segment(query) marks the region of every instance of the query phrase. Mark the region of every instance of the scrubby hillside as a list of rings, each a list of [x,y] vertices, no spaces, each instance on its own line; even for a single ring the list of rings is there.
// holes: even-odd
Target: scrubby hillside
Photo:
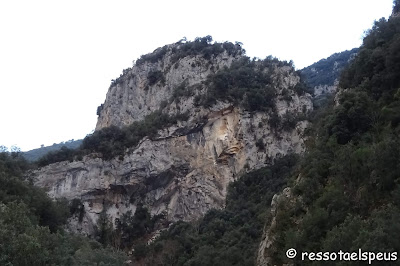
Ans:
[[[338,261],[302,261],[299,255],[294,261],[287,259],[285,253],[288,248],[295,248],[300,255],[302,251],[312,252],[339,251],[353,252],[358,250],[374,252],[386,252],[385,259],[388,253],[400,251],[400,242],[398,237],[393,237],[400,234],[400,141],[399,137],[400,107],[400,20],[398,16],[393,16],[388,20],[380,19],[367,34],[354,61],[345,69],[341,76],[339,86],[341,90],[337,98],[337,106],[332,105],[316,116],[311,132],[307,151],[301,163],[298,175],[292,177],[291,188],[275,202],[277,207],[267,225],[263,242],[260,249],[259,265],[281,265],[285,263],[294,263],[298,265],[337,265]],[[398,265],[397,261],[375,261],[373,265]],[[342,261],[343,265],[362,265],[367,261]]]

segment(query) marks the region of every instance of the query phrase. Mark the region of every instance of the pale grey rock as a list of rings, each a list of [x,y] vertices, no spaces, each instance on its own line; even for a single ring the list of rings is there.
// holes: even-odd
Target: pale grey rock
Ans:
[[[159,131],[156,139],[145,138],[135,147],[128,149],[122,158],[114,158],[108,161],[104,160],[97,154],[91,154],[84,157],[82,161],[62,162],[49,165],[32,172],[30,176],[34,179],[35,184],[48,189],[48,194],[54,198],[64,197],[70,200],[78,197],[83,202],[85,211],[82,223],[75,217],[70,219],[69,230],[85,234],[92,234],[100,213],[104,210],[113,221],[128,211],[134,212],[139,201],[148,207],[152,215],[164,213],[168,221],[172,222],[182,220],[188,221],[198,219],[210,209],[224,207],[228,185],[246,171],[260,168],[271,163],[273,159],[289,153],[300,153],[305,150],[303,133],[308,124],[305,120],[299,121],[293,130],[279,132],[269,127],[270,112],[249,112],[225,102],[220,101],[210,108],[196,107],[193,103],[194,95],[178,101],[170,101],[162,111],[172,115],[181,112],[188,112],[189,119]],[[223,53],[216,57],[206,60],[200,56],[186,57],[171,65],[171,52],[167,52],[163,59],[156,63],[145,63],[126,71],[117,85],[110,87],[97,124],[97,130],[112,125],[120,127],[142,119],[152,112],[159,109],[162,102],[170,99],[174,87],[179,85],[184,81],[190,86],[199,86],[195,93],[203,93],[207,89],[202,82],[217,69],[229,65],[240,57],[233,57]],[[289,67],[275,67],[272,79],[277,91],[276,107],[278,115],[282,117],[287,113],[303,113],[312,110],[311,95],[298,96],[292,89],[299,81],[298,75]],[[158,83],[148,87],[147,74],[154,69],[164,72],[165,84]],[[284,100],[281,94],[283,90],[289,91],[290,99]],[[260,138],[264,141],[265,148],[261,149],[255,145]]]
[[[335,85],[321,85],[314,87],[314,96],[317,97],[323,95],[333,94],[336,93],[338,85],[338,80],[336,80],[334,84]]]
[[[210,118],[201,130],[186,135],[152,140],[146,138],[132,151],[124,156],[123,161],[116,158],[109,161],[102,160],[94,154],[87,156],[81,161],[55,163],[42,168],[33,173],[35,184],[49,189],[48,194],[55,198],[65,197],[70,200],[78,197],[84,203],[85,213],[84,226],[76,231],[91,233],[99,215],[105,208],[109,216],[114,220],[130,210],[134,213],[138,202],[142,200],[153,215],[165,212],[169,221],[197,219],[209,209],[223,207],[228,184],[245,171],[244,167],[255,169],[265,166],[269,160],[292,152],[299,153],[304,150],[304,141],[302,134],[308,122],[302,121],[291,132],[281,132],[278,137],[266,126],[259,128],[257,124],[268,119],[268,115],[264,113],[250,114],[234,107],[231,112]],[[266,147],[262,152],[254,145],[260,137],[264,139]],[[73,228],[79,227],[75,221]]]
[[[241,57],[239,56],[233,57],[224,52],[208,60],[205,59],[201,56],[187,56],[174,63],[171,62],[173,55],[172,48],[179,48],[179,44],[173,44],[168,46],[168,50],[163,59],[155,63],[146,62],[129,70],[119,79],[119,83],[110,87],[98,119],[96,130],[113,125],[118,126],[128,125],[135,121],[141,120],[147,115],[159,109],[162,103],[167,101],[171,98],[174,88],[180,86],[184,81],[186,86],[200,85],[205,80],[207,76],[226,66],[230,66],[233,61]],[[147,76],[153,71],[161,71],[165,80],[164,82],[160,82],[150,85]],[[192,107],[193,98],[181,104],[181,113]]]

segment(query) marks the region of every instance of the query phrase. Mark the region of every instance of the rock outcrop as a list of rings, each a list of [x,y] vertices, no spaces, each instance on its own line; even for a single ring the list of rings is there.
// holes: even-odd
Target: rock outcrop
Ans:
[[[127,70],[111,85],[107,94],[105,103],[101,106],[97,123],[96,130],[113,125],[121,127],[143,119],[146,116],[157,110],[169,100],[174,95],[174,89],[183,84],[188,87],[196,85],[200,86],[206,79],[211,74],[226,66],[230,66],[233,61],[241,57],[240,54],[230,56],[226,51],[206,60],[203,55],[188,56],[181,58],[175,62],[174,51],[179,48],[179,44],[173,44],[162,48],[159,48],[152,53],[156,54],[163,53],[162,60],[155,62],[147,61]],[[193,108],[193,96],[180,103],[178,102],[174,107],[170,106],[170,113],[176,111],[177,107],[181,113]],[[154,81],[150,78],[154,76]]]
[[[285,209],[281,206],[292,204],[294,200],[291,192],[291,188],[287,187],[279,194],[275,194],[271,202],[271,222],[267,224],[264,229],[263,236],[258,249],[256,265],[259,266],[266,266],[275,265],[271,261],[270,255],[273,251],[271,250],[275,240],[273,232],[277,224],[276,217],[278,212],[283,210],[278,209],[279,205],[282,209]]]
[[[160,130],[155,138],[144,137],[137,146],[127,150],[124,156],[105,161],[97,154],[89,154],[80,161],[66,161],[48,165],[33,172],[31,176],[35,181],[36,185],[47,188],[49,195],[55,198],[65,197],[70,200],[78,198],[83,202],[85,212],[81,223],[76,217],[70,220],[70,230],[88,234],[93,233],[94,227],[100,213],[105,211],[113,221],[129,210],[134,212],[138,203],[143,203],[154,214],[164,213],[169,221],[190,220],[198,218],[211,208],[220,208],[224,206],[228,184],[240,176],[243,172],[261,167],[272,162],[274,158],[290,153],[301,153],[304,149],[303,133],[308,123],[303,119],[298,119],[293,127],[288,129],[277,129],[270,126],[271,112],[250,112],[229,102],[218,101],[211,107],[198,106],[194,104],[196,96],[207,92],[207,77],[244,56],[239,52],[232,54],[225,50],[218,54],[207,57],[201,54],[185,56],[177,59],[174,54],[181,44],[174,44],[156,50],[152,55],[160,55],[159,60],[147,61],[143,60],[131,69],[125,70],[123,75],[114,82],[108,91],[105,103],[99,109],[99,115],[96,130],[113,125],[121,127],[143,119],[147,115],[157,110],[171,115],[184,112],[190,116],[188,120]],[[298,95],[293,88],[301,80],[291,66],[281,66],[277,64],[271,77],[277,94],[275,102],[277,116],[282,120],[288,114],[304,114],[312,109],[311,95]],[[183,84],[188,88],[193,88],[192,93],[177,99],[176,88]]]

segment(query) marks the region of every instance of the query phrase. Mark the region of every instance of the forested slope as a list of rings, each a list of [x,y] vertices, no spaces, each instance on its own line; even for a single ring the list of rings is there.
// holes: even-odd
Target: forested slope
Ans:
[[[299,252],[337,251],[341,250],[349,252],[361,250],[377,252],[394,252],[400,250],[400,239],[396,236],[400,235],[400,141],[399,136],[400,124],[400,18],[393,16],[387,20],[380,19],[367,34],[356,58],[344,71],[340,79],[340,90],[337,107],[333,103],[315,117],[308,145],[308,150],[300,163],[300,175],[293,177],[292,184],[293,198],[280,201],[276,219],[276,226],[271,226],[268,234],[275,239],[273,245],[265,251],[272,264],[280,265],[289,261],[284,254],[288,248],[295,248]],[[337,265],[337,262],[321,261],[301,261],[299,255],[295,261],[299,265]],[[362,265],[366,261],[344,261],[342,265]],[[392,261],[380,261],[381,265],[398,265]]]

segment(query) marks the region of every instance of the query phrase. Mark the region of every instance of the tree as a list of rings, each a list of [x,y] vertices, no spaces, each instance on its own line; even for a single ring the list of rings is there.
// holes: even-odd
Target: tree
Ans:
[[[147,208],[143,207],[143,204],[138,204],[134,214],[130,211],[122,215],[121,219],[117,221],[117,232],[121,233],[122,239],[122,248],[131,248],[134,242],[145,235],[153,230],[155,219],[152,218]]]
[[[400,11],[400,0],[394,0],[393,3],[393,14],[399,13]]]
[[[99,242],[103,244],[104,247],[111,245],[112,239],[113,226],[107,213],[104,207],[102,212],[101,212],[97,221],[96,228],[96,234]]]

